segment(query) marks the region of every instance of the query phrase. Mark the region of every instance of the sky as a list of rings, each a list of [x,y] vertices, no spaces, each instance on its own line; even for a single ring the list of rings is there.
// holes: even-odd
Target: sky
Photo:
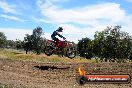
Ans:
[[[66,40],[72,41],[77,43],[80,39],[87,37],[92,39],[96,31],[101,31],[103,30],[108,26],[122,25],[121,31],[123,31],[128,32],[131,36],[132,34],[132,6],[132,0],[0,0],[0,32],[4,32],[7,37],[8,40],[14,40],[18,39],[23,40],[26,33],[27,34],[32,34],[32,30],[38,26],[42,28],[44,33],[43,37],[50,39],[50,36],[54,30],[55,30],[59,27],[63,27],[64,28],[63,33],[60,33],[68,39]]]

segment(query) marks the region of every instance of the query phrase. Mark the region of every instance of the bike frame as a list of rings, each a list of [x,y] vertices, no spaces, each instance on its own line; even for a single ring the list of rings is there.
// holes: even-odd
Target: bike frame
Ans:
[[[47,48],[45,48],[45,51],[46,55],[50,56],[51,55],[54,53],[61,53],[62,56],[65,55],[70,58],[74,58],[76,54],[76,52],[74,44],[71,42],[65,41],[67,40],[63,41],[59,41],[57,45],[56,46],[56,42],[52,40],[48,40],[47,43]],[[72,56],[70,55],[73,54]]]
[[[47,44],[48,43],[47,45],[60,48],[64,48],[69,47],[74,45],[72,44],[67,42],[66,40],[64,41],[59,40],[58,45],[56,45],[56,42],[52,40],[48,40]]]

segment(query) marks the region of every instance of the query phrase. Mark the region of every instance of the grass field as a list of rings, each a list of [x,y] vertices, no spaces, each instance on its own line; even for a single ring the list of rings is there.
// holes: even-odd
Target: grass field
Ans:
[[[48,62],[95,62],[95,60],[89,60],[84,58],[78,57],[76,57],[72,59],[65,57],[63,57],[56,55],[47,56],[44,54],[37,55],[30,52],[31,53],[25,54],[25,52],[23,51],[11,49],[0,49],[0,58],[9,59],[16,60],[20,60],[33,61]]]

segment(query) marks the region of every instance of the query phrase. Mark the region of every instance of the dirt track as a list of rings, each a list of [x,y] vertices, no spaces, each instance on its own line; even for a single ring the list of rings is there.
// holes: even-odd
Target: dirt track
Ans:
[[[113,88],[132,88],[132,82],[129,84],[86,84],[82,86],[79,85],[76,81],[76,77],[77,71],[76,69],[80,66],[86,67],[85,68],[89,74],[96,74],[94,73],[103,74],[130,74],[132,78],[132,64],[130,63],[119,64],[115,63],[108,64],[108,63],[69,63],[44,63],[38,62],[20,61],[16,61],[0,59],[0,84],[7,84],[11,85],[16,88],[16,87],[19,88],[23,87],[25,88],[25,86],[28,88]]]

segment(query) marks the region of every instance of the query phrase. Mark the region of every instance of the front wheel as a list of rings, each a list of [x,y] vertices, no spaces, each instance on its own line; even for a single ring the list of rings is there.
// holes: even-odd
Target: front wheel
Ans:
[[[66,51],[66,53],[67,57],[72,59],[73,58],[76,56],[76,50],[73,48],[68,48]]]
[[[44,50],[44,53],[48,56],[49,56],[53,54],[53,50],[54,48],[50,46],[46,46]]]

